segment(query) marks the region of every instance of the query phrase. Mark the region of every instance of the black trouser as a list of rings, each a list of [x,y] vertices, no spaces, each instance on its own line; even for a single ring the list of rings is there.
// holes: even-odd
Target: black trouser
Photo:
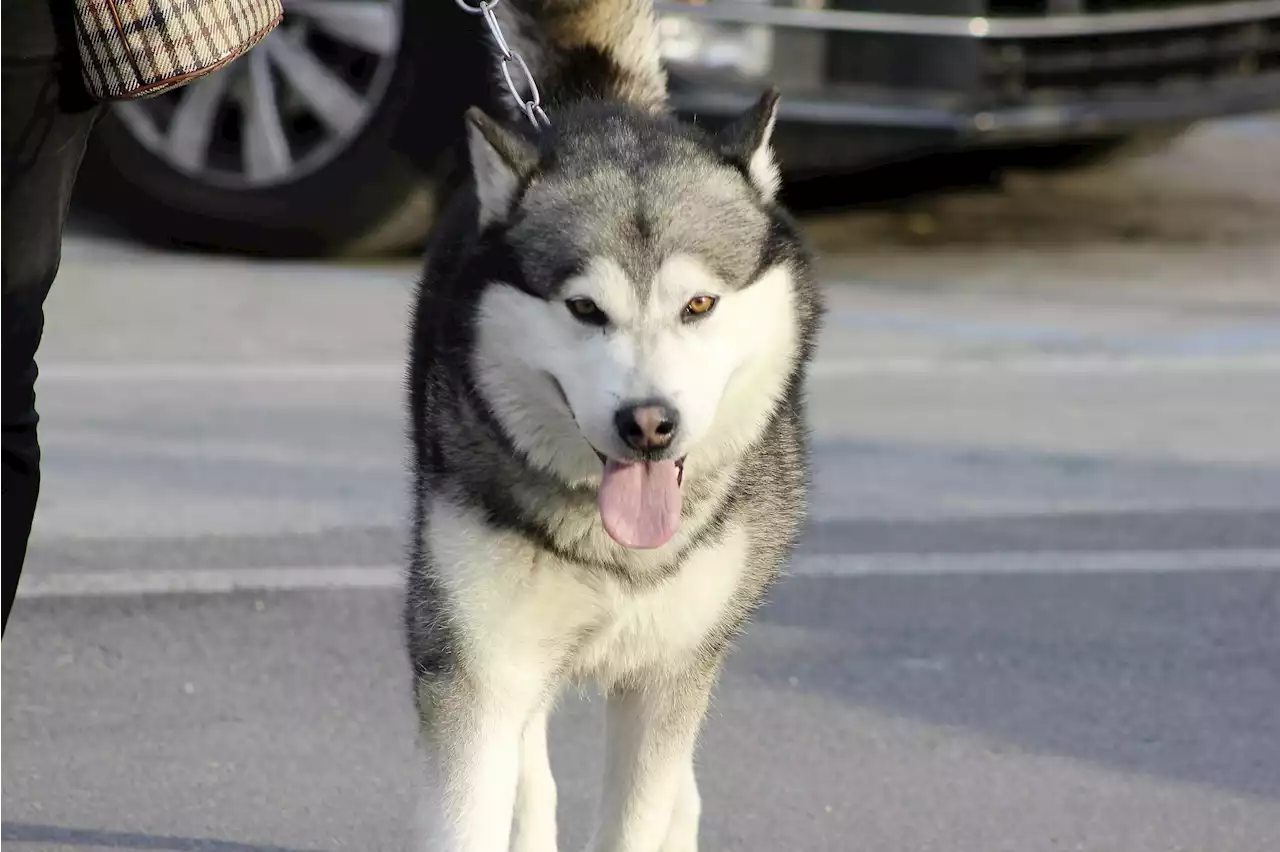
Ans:
[[[0,532],[3,578],[3,626],[7,622],[20,578],[40,484],[40,450],[38,441],[35,384],[37,372],[35,357],[43,329],[43,304],[59,267],[62,234],[71,193],[90,130],[101,109],[88,98],[80,79],[70,0],[4,0],[0,133],[3,137],[2,238],[3,291],[2,320],[3,374],[0,378],[3,428],[3,527]]]

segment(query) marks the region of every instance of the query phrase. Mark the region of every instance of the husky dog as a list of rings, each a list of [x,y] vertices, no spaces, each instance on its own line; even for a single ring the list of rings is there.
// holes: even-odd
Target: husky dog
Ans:
[[[671,117],[649,0],[506,0],[499,8],[508,40],[522,53],[542,88],[552,126],[536,131],[516,111],[500,122],[473,108],[466,116],[472,179],[435,230],[413,318],[408,383],[414,475],[414,520],[404,617],[427,773],[420,816],[424,848],[454,852],[555,852],[556,793],[547,753],[547,714],[564,684],[595,682],[607,698],[607,764],[593,848],[605,852],[694,852],[701,806],[693,767],[696,737],[727,648],[778,574],[802,523],[807,486],[807,441],[802,386],[822,311],[798,229],[774,201],[780,176],[769,144],[779,97],[771,90],[740,119],[713,135]]]

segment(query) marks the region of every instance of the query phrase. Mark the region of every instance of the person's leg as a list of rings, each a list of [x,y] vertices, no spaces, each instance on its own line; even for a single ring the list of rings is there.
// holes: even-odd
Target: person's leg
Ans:
[[[0,536],[3,582],[3,629],[7,622],[20,578],[40,484],[40,454],[35,403],[36,353],[43,331],[43,303],[58,270],[63,229],[74,182],[92,125],[101,110],[87,96],[79,77],[78,56],[69,14],[72,5],[64,0],[5,0],[0,131],[3,138],[3,199],[1,251],[3,272],[2,337],[3,358],[0,391],[2,398],[3,525]]]

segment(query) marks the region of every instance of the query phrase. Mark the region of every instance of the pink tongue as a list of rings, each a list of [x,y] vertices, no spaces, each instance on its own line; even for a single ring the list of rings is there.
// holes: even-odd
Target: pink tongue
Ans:
[[[605,529],[616,542],[628,548],[648,549],[660,547],[674,535],[680,520],[682,500],[678,468],[674,461],[650,462],[619,462],[610,459],[605,465],[602,481],[598,496],[598,506]]]

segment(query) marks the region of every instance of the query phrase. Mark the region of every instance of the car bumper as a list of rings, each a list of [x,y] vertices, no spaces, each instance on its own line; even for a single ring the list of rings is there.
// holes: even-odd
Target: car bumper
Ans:
[[[774,53],[773,68],[756,78],[685,67],[672,68],[672,98],[680,113],[713,123],[747,109],[770,79],[777,79],[784,93],[779,116],[791,149],[803,148],[803,138],[845,138],[846,144],[820,145],[822,157],[836,156],[841,162],[811,164],[816,167],[851,165],[930,147],[1028,144],[1123,136],[1142,130],[1280,108],[1280,0],[1252,0],[1211,4],[1170,0],[1170,7],[1141,12],[1029,15],[1005,18],[934,14],[896,14],[856,11],[857,0],[831,0],[839,9],[814,10],[736,2],[714,2],[694,6],[660,3],[665,12],[730,27],[763,28],[771,34]],[[982,4],[931,0],[930,7],[982,8]],[[806,76],[798,79],[791,69],[797,63],[807,66]],[[918,6],[913,0],[902,0],[895,8]],[[801,161],[816,156],[800,151]],[[784,163],[796,161],[784,151]]]
[[[947,103],[911,98],[909,93],[889,91],[785,93],[779,108],[777,144],[783,163],[797,171],[854,169],[926,151],[1064,142],[1121,137],[1151,129],[1183,125],[1202,120],[1280,109],[1280,74],[1196,91],[1153,96],[993,107],[959,102]],[[760,90],[726,86],[718,88],[703,85],[672,96],[679,113],[712,127],[746,110],[759,98]]]
[[[946,135],[960,141],[995,142],[1122,134],[1148,126],[1185,123],[1209,118],[1280,109],[1280,74],[1270,74],[1249,79],[1148,95],[994,106],[968,103],[963,98],[929,97],[905,90],[841,90],[836,88],[814,92],[785,93],[779,108],[779,121],[792,124],[917,130]],[[711,118],[735,116],[748,108],[759,98],[761,89],[737,85],[699,85],[672,94],[673,105],[682,114]]]

